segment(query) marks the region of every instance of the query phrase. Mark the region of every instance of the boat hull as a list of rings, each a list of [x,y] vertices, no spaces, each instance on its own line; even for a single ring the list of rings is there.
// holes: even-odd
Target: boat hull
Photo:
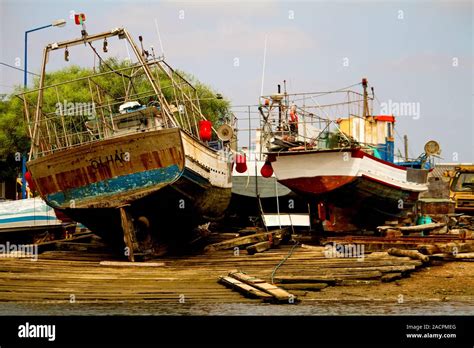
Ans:
[[[29,162],[27,166],[32,175],[35,185],[43,199],[51,206],[58,209],[75,208],[112,208],[127,204],[134,200],[147,195],[177,180],[184,170],[184,154],[179,129],[167,129],[152,132],[140,133],[105,140],[54,153]]]
[[[100,236],[112,241],[123,241],[122,226],[119,208],[126,207],[134,221],[142,222],[142,229],[154,234],[172,231],[174,236],[204,221],[222,218],[230,200],[231,191],[230,165],[219,159],[217,152],[208,148],[178,128],[172,128],[133,134],[105,140],[55,153],[29,162],[27,167],[31,172],[36,186],[43,199],[51,206],[62,211],[74,220],[82,223]]]
[[[272,165],[279,182],[298,194],[304,195],[308,200],[320,203],[318,214],[325,230],[338,231],[353,230],[362,225],[376,225],[383,222],[389,217],[404,217],[408,211],[412,208],[420,193],[427,190],[427,184],[409,181],[406,168],[400,167],[374,157],[359,150],[349,150],[312,151],[271,155]],[[341,217],[337,219],[333,217],[337,213]]]

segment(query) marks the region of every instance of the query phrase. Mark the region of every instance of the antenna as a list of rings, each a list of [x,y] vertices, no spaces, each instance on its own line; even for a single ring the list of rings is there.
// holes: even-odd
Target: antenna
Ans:
[[[128,44],[126,40],[124,42],[128,58],[128,60],[131,64],[132,61],[130,53],[128,46]]]
[[[264,81],[265,72],[266,60],[267,42],[267,40],[268,36],[266,35],[265,35],[264,47],[263,64],[262,73],[261,88],[260,97],[263,95]]]
[[[164,51],[162,42],[159,29],[158,24],[158,22],[156,18],[155,19],[154,21],[156,30],[157,33],[160,46],[160,48],[162,53],[163,59],[165,55],[164,56]]]

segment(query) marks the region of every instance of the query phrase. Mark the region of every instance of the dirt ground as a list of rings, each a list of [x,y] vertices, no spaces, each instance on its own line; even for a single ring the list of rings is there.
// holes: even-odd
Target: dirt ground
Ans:
[[[431,301],[457,301],[474,303],[474,262],[444,262],[424,268],[412,273],[410,277],[387,283],[382,283],[378,282],[374,283],[363,284],[363,281],[356,286],[342,286],[328,287],[319,292],[310,292],[303,294],[306,299],[335,300],[376,300],[385,301],[390,300],[407,302],[410,301],[422,302]]]

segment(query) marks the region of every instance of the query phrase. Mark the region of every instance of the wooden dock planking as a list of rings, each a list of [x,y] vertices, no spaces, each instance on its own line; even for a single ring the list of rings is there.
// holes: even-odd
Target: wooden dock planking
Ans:
[[[105,267],[99,263],[104,261],[113,263],[119,261],[121,265],[124,260],[103,252],[48,251],[39,255],[37,262],[26,259],[0,259],[0,301],[68,302],[73,294],[76,302],[90,303],[95,302],[138,302],[179,303],[181,296],[184,296],[184,303],[211,302],[241,303],[254,301],[224,287],[216,282],[218,277],[228,273],[230,269],[242,270],[256,278],[269,282],[272,273],[277,264],[287,256],[291,246],[282,245],[277,248],[253,255],[247,255],[245,251],[236,255],[233,250],[220,250],[192,256],[176,256],[151,260],[155,263],[164,265],[157,267]],[[330,283],[339,279],[345,284],[367,281],[362,279],[376,279],[379,283],[383,275],[410,272],[421,266],[421,261],[381,253],[372,258],[367,256],[362,262],[355,259],[326,258],[320,250],[297,248],[290,257],[276,272],[275,278],[304,276],[314,279],[320,279],[320,283]],[[309,288],[320,289],[322,286],[301,285],[300,289]]]

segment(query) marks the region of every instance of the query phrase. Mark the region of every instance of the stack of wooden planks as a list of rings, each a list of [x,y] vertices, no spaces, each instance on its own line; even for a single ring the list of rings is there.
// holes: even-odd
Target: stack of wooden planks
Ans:
[[[242,233],[244,235],[236,238],[228,239],[218,243],[211,244],[205,247],[204,252],[211,252],[219,250],[233,249],[238,248],[238,249],[245,248],[250,255],[264,251],[278,245],[283,238],[289,236],[290,230],[286,228],[265,232],[260,232],[259,234],[257,229],[244,229]]]
[[[233,270],[229,272],[228,276],[220,276],[218,282],[239,292],[248,297],[261,299],[266,302],[284,303],[295,304],[298,300],[294,295],[280,288],[261,279],[253,277],[243,272],[237,270]]]
[[[321,239],[321,244],[328,244],[333,243],[345,245],[349,244],[364,245],[365,252],[370,252],[385,251],[391,248],[419,250],[427,246],[432,246],[427,248],[435,250],[442,248],[450,243],[462,244],[464,248],[474,248],[474,238],[461,234],[441,234],[439,235],[415,236],[381,237],[365,236],[345,236],[329,237]]]

